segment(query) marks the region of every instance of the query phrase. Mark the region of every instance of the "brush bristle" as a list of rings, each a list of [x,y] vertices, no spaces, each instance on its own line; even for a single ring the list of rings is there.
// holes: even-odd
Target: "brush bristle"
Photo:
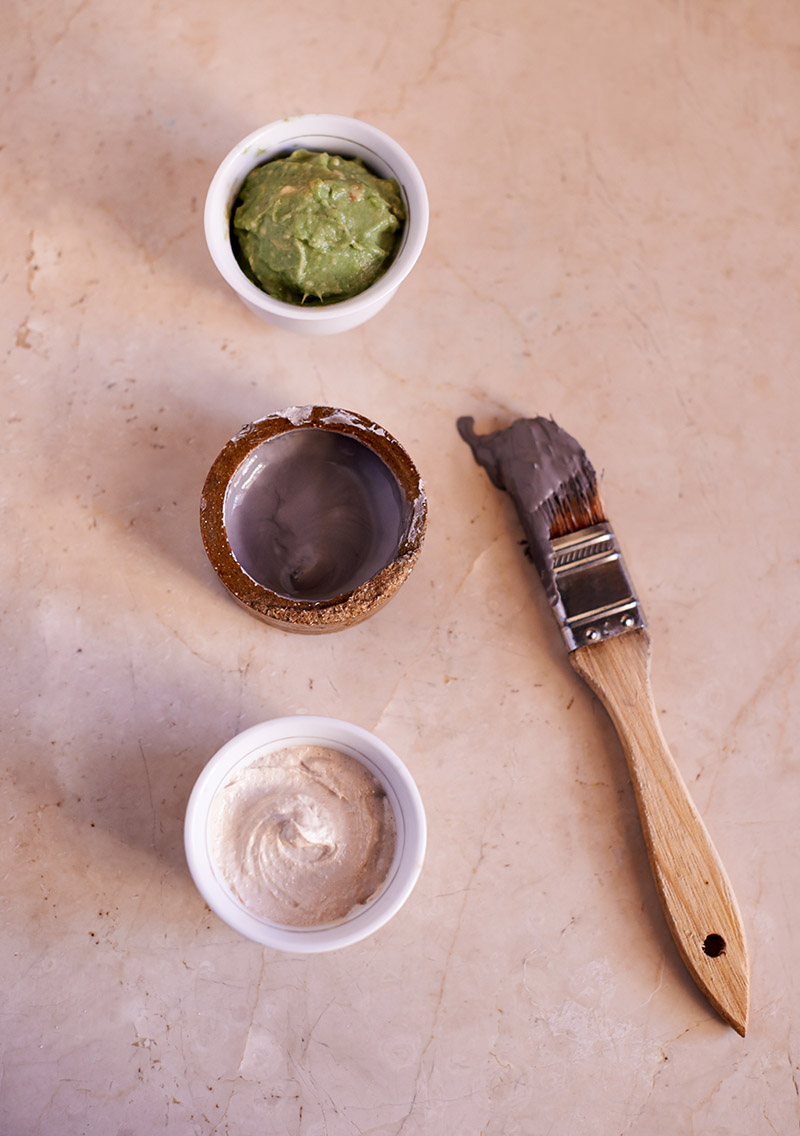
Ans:
[[[550,539],[569,535],[596,524],[606,522],[606,518],[595,480],[588,480],[573,477],[559,487],[542,506],[548,517],[550,524]]]

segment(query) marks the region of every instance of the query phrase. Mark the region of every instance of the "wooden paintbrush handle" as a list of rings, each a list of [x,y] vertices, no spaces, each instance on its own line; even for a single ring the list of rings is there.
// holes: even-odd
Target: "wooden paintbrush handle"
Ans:
[[[696,982],[718,1013],[740,1034],[745,1035],[749,1004],[749,964],[741,916],[728,877],[663,738],[650,689],[650,646],[646,630],[638,629],[574,650],[569,656],[573,667],[599,697],[611,717],[624,749],[636,797],[651,867],[667,922],[682,958]]]

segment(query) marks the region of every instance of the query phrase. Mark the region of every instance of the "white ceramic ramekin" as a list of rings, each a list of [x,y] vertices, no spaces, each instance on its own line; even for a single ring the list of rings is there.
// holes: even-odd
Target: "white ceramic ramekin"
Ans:
[[[262,318],[279,327],[313,335],[329,334],[352,329],[372,317],[386,305],[417,261],[425,241],[430,216],[425,184],[414,162],[403,148],[381,130],[357,119],[331,114],[311,114],[282,119],[256,130],[234,147],[220,165],[209,187],[205,205],[204,222],[207,245],[219,272],[249,309]],[[250,281],[240,267],[231,246],[230,225],[231,211],[244,178],[252,169],[273,158],[299,148],[359,158],[379,176],[395,178],[400,186],[407,213],[398,251],[388,270],[363,293],[341,302],[307,307],[274,299]]]
[[[382,927],[394,916],[412,892],[422,867],[426,844],[426,820],[422,800],[413,778],[399,757],[372,733],[344,721],[320,716],[295,716],[274,719],[249,728],[226,743],[206,765],[195,784],[187,808],[184,831],[186,858],[196,886],[211,909],[234,930],[261,944],[282,951],[308,954],[332,950],[358,942]],[[360,761],[383,785],[394,814],[397,832],[395,854],[383,888],[366,904],[358,907],[337,923],[308,927],[286,927],[255,916],[232,894],[215,864],[209,846],[209,811],[215,794],[227,784],[233,771],[271,750],[306,744],[330,746]]]

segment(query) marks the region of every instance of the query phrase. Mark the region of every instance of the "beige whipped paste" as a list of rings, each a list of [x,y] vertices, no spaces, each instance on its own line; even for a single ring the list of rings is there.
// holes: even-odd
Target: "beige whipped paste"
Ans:
[[[359,761],[337,750],[317,745],[297,745],[266,753],[236,772],[215,795],[208,818],[211,856],[231,890],[254,915],[291,926],[309,926],[339,920],[372,897],[384,883],[393,857],[396,840],[395,818],[383,787]]]

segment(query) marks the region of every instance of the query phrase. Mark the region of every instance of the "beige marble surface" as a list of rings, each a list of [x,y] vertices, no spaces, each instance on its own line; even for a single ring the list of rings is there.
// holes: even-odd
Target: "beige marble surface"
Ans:
[[[141,1133],[321,1136],[785,1134],[798,1128],[798,716],[797,337],[800,306],[800,12],[793,0],[679,0],[386,2],[121,4],[110,0],[16,2],[3,10],[2,199],[3,452],[1,1126],[3,1136],[135,1136]],[[718,1020],[683,968],[659,911],[620,747],[602,710],[571,670],[537,582],[520,553],[514,518],[454,432],[462,412],[486,429],[519,415],[554,414],[604,471],[604,499],[641,591],[654,638],[654,687],[666,735],[733,880],[748,932],[753,971],[751,1026],[744,1040]],[[181,820],[193,781],[216,748],[240,729],[274,715],[334,714],[374,731],[406,760],[426,801],[430,842],[422,877],[406,908],[372,939],[338,953],[312,958],[277,955],[238,937],[205,908],[184,866]],[[244,421],[307,401],[344,406],[377,419],[409,448],[428,485],[431,527],[419,566],[397,597],[368,624],[319,639],[292,636],[257,623],[227,597],[205,560],[198,529],[199,490],[214,455]],[[269,329],[245,310],[215,272],[202,240],[201,205],[214,168],[237,139],[272,119],[314,109],[356,115],[392,133],[414,156],[430,189],[430,239],[415,271],[386,310],[361,330],[312,341]]]

